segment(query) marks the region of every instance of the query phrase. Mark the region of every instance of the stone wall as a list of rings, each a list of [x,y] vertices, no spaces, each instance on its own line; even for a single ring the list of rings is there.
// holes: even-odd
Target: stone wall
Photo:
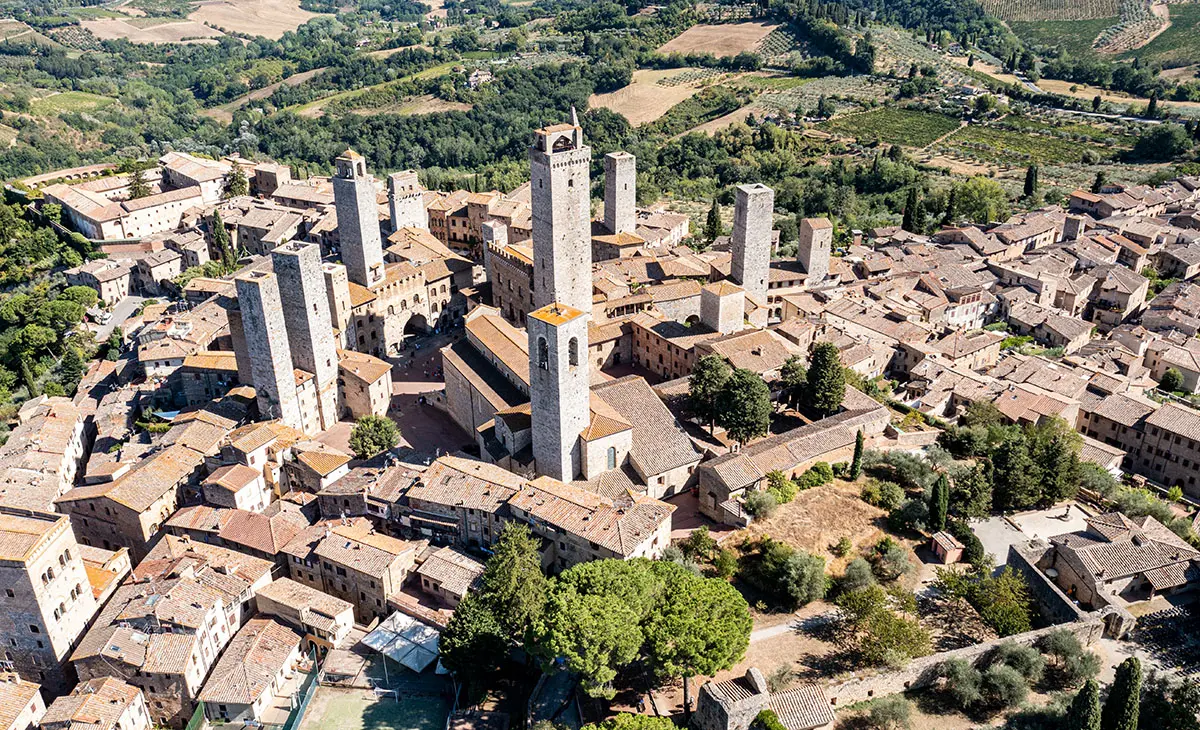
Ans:
[[[1046,541],[1035,540],[1020,544],[1010,546],[1006,564],[1024,576],[1043,620],[1050,624],[1056,624],[1080,620],[1087,614],[1068,597],[1037,566],[1052,548]]]
[[[1047,634],[1058,629],[1066,629],[1075,634],[1085,646],[1089,646],[1102,636],[1106,623],[1096,614],[1091,614],[1081,621],[1028,632],[914,660],[904,669],[830,682],[825,685],[825,693],[832,706],[844,706],[871,699],[929,686],[937,679],[938,667],[944,662],[951,659],[964,659],[974,664],[984,660],[1000,643],[1011,642],[1021,645],[1034,645]]]

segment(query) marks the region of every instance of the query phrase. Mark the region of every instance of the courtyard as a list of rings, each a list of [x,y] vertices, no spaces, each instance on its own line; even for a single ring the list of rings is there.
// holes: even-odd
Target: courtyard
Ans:
[[[1047,509],[1022,512],[1007,516],[995,516],[985,520],[971,523],[972,529],[983,545],[986,552],[992,556],[997,567],[1003,566],[1006,562],[1010,546],[1037,538],[1045,539],[1062,534],[1086,529],[1085,518],[1091,515],[1077,501]]]
[[[395,696],[388,695],[378,696],[374,690],[350,689],[322,686],[317,689],[310,702],[299,730],[443,730],[451,707],[450,701],[441,695],[415,694],[400,692]]]

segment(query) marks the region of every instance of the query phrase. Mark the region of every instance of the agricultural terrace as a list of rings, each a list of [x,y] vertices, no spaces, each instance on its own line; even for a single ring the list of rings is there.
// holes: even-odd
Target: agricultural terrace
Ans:
[[[1168,5],[1170,25],[1158,35],[1140,47],[1128,51],[1122,55],[1127,61],[1135,56],[1145,63],[1154,63],[1170,66],[1188,65],[1200,62],[1200,4],[1188,4]]]
[[[225,34],[196,21],[184,20],[172,20],[155,17],[147,18],[106,18],[81,21],[81,25],[101,40],[125,39],[133,43],[149,44],[215,42],[215,39]]]
[[[622,115],[634,126],[656,121],[677,104],[691,97],[721,75],[707,69],[685,68],[658,70],[638,70],[633,73],[631,83],[615,91],[602,94],[594,94],[589,100],[589,108],[603,107]]]
[[[776,88],[769,88],[757,99],[757,105],[768,110],[791,112],[799,108],[810,110],[815,106],[821,96],[836,98],[839,109],[844,110],[849,103],[865,107],[881,103],[894,97],[898,82],[881,77],[860,75],[848,77],[821,77],[790,85],[780,82]],[[772,80],[759,77],[749,77],[751,88],[759,87],[764,83],[773,84]]]
[[[300,8],[300,0],[201,0],[194,11],[188,15],[189,19],[207,24],[230,31],[264,36],[273,39],[278,39],[286,32],[294,30],[318,14]]]
[[[937,70],[939,79],[944,86],[969,85],[978,83],[972,76],[973,72],[965,68],[965,64],[956,64],[948,61],[946,56],[930,47],[922,41],[918,41],[911,32],[889,27],[872,28],[872,34],[877,51],[875,70],[880,73],[891,72],[901,76],[906,76],[912,64],[916,63],[921,66],[931,66]]]
[[[1121,0],[982,0],[981,4],[988,13],[1007,21],[1074,20],[1093,20],[1099,18],[1115,18],[1121,14]]]
[[[764,22],[746,22],[740,23],[713,25],[697,25],[689,28],[657,49],[657,53],[706,53],[719,57],[733,56],[743,52],[757,52],[762,42],[780,26]]]
[[[941,114],[898,108],[882,108],[866,112],[838,117],[818,125],[818,129],[835,135],[854,138],[864,142],[874,139],[884,143],[914,148],[923,148],[959,128],[960,120]]]
[[[1086,151],[1091,151],[1099,158],[1108,157],[1113,151],[1111,146],[1082,142],[1078,140],[972,124],[952,134],[934,146],[934,151],[940,154],[996,164],[1021,166],[1036,163],[1079,163]]]
[[[1077,58],[1095,55],[1093,45],[1100,34],[1107,28],[1119,22],[1119,18],[1112,17],[1089,20],[1010,22],[1010,27],[1018,37],[1035,47],[1058,48]]]

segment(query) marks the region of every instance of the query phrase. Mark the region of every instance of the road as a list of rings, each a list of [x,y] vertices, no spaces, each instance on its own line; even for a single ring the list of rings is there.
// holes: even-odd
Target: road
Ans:
[[[112,310],[112,317],[108,324],[102,325],[97,323],[92,326],[96,342],[101,343],[107,339],[115,327],[123,325],[145,301],[143,297],[131,295],[117,303]]]

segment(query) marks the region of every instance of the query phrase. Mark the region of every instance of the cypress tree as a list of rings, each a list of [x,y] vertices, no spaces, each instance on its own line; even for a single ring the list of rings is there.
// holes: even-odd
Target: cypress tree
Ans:
[[[940,224],[944,227],[952,226],[956,217],[957,198],[957,185],[950,189],[948,196],[946,209],[943,217]]]
[[[1037,164],[1032,164],[1027,169],[1024,182],[1023,194],[1025,198],[1032,198],[1037,192],[1039,185],[1039,170]]]
[[[1140,661],[1133,656],[1120,663],[1116,671],[1116,675],[1103,709],[1100,726],[1102,730],[1137,730],[1142,677]]]
[[[855,481],[860,477],[862,469],[862,460],[864,448],[864,435],[862,430],[859,430],[856,435],[855,447],[849,473],[849,477],[851,481]]]
[[[929,503],[930,528],[935,531],[941,531],[945,529],[949,505],[950,488],[947,476],[943,472],[934,484]]]
[[[1101,710],[1098,685],[1094,679],[1089,679],[1077,694],[1071,705],[1066,718],[1066,730],[1100,730],[1101,724]]]
[[[722,225],[720,215],[720,208],[716,198],[714,198],[706,219],[704,231],[704,235],[710,242],[722,234]]]
[[[214,245],[219,255],[222,268],[227,272],[233,271],[236,267],[236,260],[228,232],[225,228],[221,217],[218,211],[214,210],[210,222],[211,233]]]
[[[904,208],[902,222],[901,226],[903,230],[914,233],[918,232],[915,227],[917,222],[916,218],[918,214],[919,200],[917,189],[915,187],[911,187],[908,192]]]
[[[1158,114],[1157,107],[1158,109],[1158,96],[1156,91],[1151,96],[1146,111],[1146,117],[1150,119],[1156,118]]]

